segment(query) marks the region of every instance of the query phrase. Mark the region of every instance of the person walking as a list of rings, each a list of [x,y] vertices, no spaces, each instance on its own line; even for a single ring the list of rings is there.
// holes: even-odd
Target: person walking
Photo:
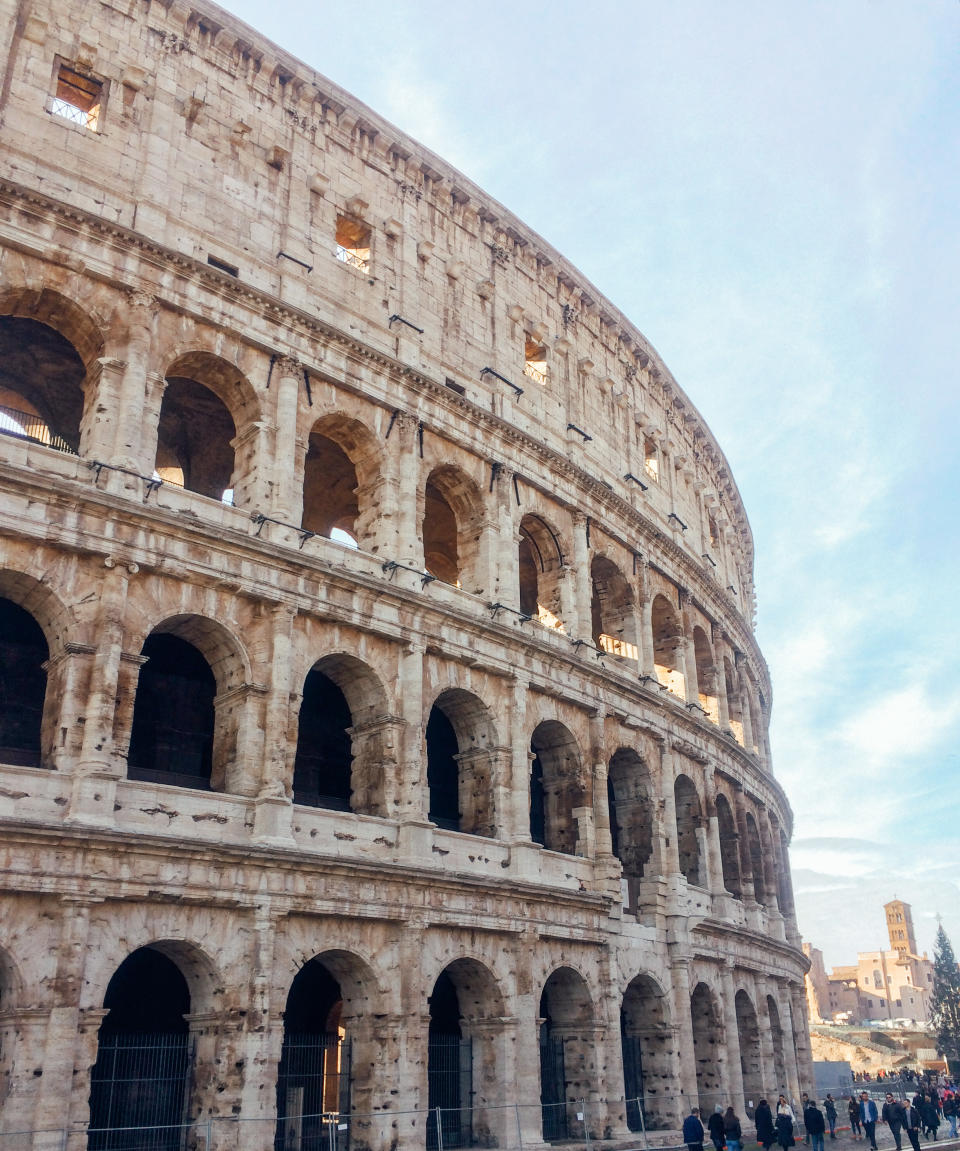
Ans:
[[[904,1106],[904,1126],[913,1151],[920,1151],[919,1133],[922,1121],[921,1115],[919,1109],[912,1103]]]
[[[892,1093],[888,1092],[881,1111],[881,1118],[888,1126],[895,1141],[896,1151],[902,1151],[901,1132],[903,1125],[903,1111],[902,1106],[894,1097]]]
[[[756,1108],[754,1118],[757,1142],[763,1147],[764,1151],[768,1151],[776,1140],[776,1135],[773,1114],[768,1102],[765,1098],[760,1099]]]
[[[793,1128],[794,1124],[794,1114],[792,1109],[782,1093],[778,1101],[775,1123],[778,1144],[785,1151],[790,1151],[794,1144]]]
[[[716,1151],[723,1151],[725,1142],[724,1129],[724,1119],[722,1105],[716,1105],[713,1113],[709,1116],[707,1126],[711,1140]]]
[[[727,1107],[723,1117],[723,1128],[727,1151],[741,1151],[741,1144],[742,1136],[741,1125],[732,1105]]]
[[[692,1108],[690,1113],[684,1120],[682,1131],[682,1139],[690,1151],[703,1151],[704,1129],[699,1117],[699,1108]]]
[[[937,1107],[932,1098],[925,1094],[920,1109],[921,1119],[924,1133],[928,1138],[932,1137],[933,1141],[937,1141],[937,1133],[939,1125],[939,1112]]]
[[[803,1115],[803,1120],[807,1134],[810,1138],[812,1151],[824,1151],[824,1143],[825,1123],[824,1116],[816,1104],[816,1100],[808,1100]]]
[[[942,1114],[949,1124],[950,1128],[950,1138],[957,1138],[958,1103],[956,1093],[952,1092],[944,1097],[942,1104]]]
[[[852,1138],[858,1142],[862,1137],[862,1129],[860,1121],[860,1110],[858,1102],[852,1094],[848,1099],[847,1106]]]
[[[829,1127],[829,1133],[832,1140],[836,1140],[837,1107],[831,1093],[828,1093],[824,1101],[824,1111],[827,1123]]]
[[[875,1132],[876,1124],[878,1117],[878,1110],[875,1102],[869,1096],[865,1090],[860,1096],[860,1120],[866,1135],[869,1139],[872,1151],[878,1151]]]

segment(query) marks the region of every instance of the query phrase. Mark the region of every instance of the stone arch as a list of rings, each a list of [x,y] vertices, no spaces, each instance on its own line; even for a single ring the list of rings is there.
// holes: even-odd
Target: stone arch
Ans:
[[[531,771],[530,794],[531,839],[550,850],[573,855],[582,850],[575,810],[588,804],[588,789],[577,742],[570,730],[557,720],[545,720],[536,727],[531,738]]]
[[[368,665],[349,653],[333,652],[319,659],[306,675],[302,691],[298,719],[298,732],[293,771],[293,798],[296,803],[381,816],[386,814],[386,794],[384,733],[389,722],[387,696],[382,681]]]
[[[763,1074],[760,1035],[757,1014],[750,996],[744,989],[739,989],[735,997],[735,1011],[736,1015],[740,1062],[744,1094],[744,1102],[753,1101],[754,1105],[763,1094]]]
[[[651,609],[651,619],[654,659],[654,668],[657,679],[673,694],[681,699],[685,699],[684,646],[684,636],[678,612],[661,592],[654,596]]]
[[[633,592],[627,580],[614,562],[604,555],[596,555],[591,562],[591,604],[592,634],[595,645],[610,654],[638,660],[638,651]]]
[[[759,832],[755,818],[751,812],[746,813],[746,824],[747,844],[753,876],[754,890],[754,896],[757,903],[765,905],[768,900],[765,881],[763,852]]]
[[[104,336],[102,324],[87,311],[67,296],[51,288],[22,285],[6,287],[0,291],[0,315],[29,320],[46,325],[67,340],[76,351],[88,372],[96,358],[103,354]]]
[[[776,1001],[772,995],[767,995],[766,1001],[767,1018],[773,1053],[774,1072],[776,1080],[776,1088],[778,1093],[788,1093],[786,1064],[783,1027],[781,1023],[780,1014]]]
[[[713,653],[707,634],[701,626],[695,625],[693,629],[693,636],[698,692],[698,701],[710,721],[719,724],[718,696]]]
[[[241,643],[222,623],[202,616],[187,614],[169,617],[155,627],[143,641],[143,659],[134,693],[127,758],[130,777],[182,786],[230,790],[239,777],[237,740],[239,716],[237,694],[234,690],[249,681],[249,664]],[[178,706],[174,709],[171,692],[176,695]]]
[[[595,1089],[595,1054],[593,1048],[594,1007],[587,983],[581,973],[567,965],[555,969],[545,981],[539,1005],[541,1094],[543,1137],[547,1141],[582,1136],[577,1129],[576,1111],[569,1105],[589,1097]]]
[[[428,1042],[427,1087],[428,1107],[433,1113],[430,1123],[436,1124],[436,1109],[440,1108],[442,1140],[436,1140],[436,1129],[428,1129],[428,1146],[499,1146],[496,1135],[502,1128],[502,1071],[499,1052],[506,1012],[503,995],[495,977],[486,965],[474,957],[464,956],[450,962],[435,980],[428,1002],[430,1018]]]
[[[562,541],[558,531],[545,519],[534,512],[522,516],[519,529],[518,568],[521,611],[548,627],[564,632],[561,582],[565,568]]]
[[[497,735],[489,709],[476,695],[459,688],[448,688],[439,694],[431,707],[425,727],[429,818],[440,826],[470,834],[492,836],[496,835],[496,816],[493,799],[495,763],[495,750],[498,745]]]
[[[653,829],[654,813],[653,790],[650,772],[642,757],[633,749],[621,747],[610,758],[608,773],[608,804],[613,853],[620,860],[627,885],[627,906],[632,910],[636,909],[639,883],[644,877],[653,855]]]
[[[727,891],[737,899],[742,899],[742,888],[739,861],[739,838],[731,806],[725,795],[717,794],[716,804],[723,882]]]
[[[706,983],[699,982],[691,995],[691,1017],[699,1103],[701,1114],[709,1115],[718,1103],[726,1103],[724,1092],[724,1052],[722,1018],[717,997]]]
[[[314,421],[308,436],[308,445],[304,466],[302,527],[317,534],[372,551],[379,512],[377,494],[382,483],[382,445],[374,433],[362,422],[342,412],[325,413]]]
[[[700,844],[700,833],[702,826],[702,810],[699,795],[693,782],[688,776],[681,774],[675,780],[674,788],[677,834],[677,846],[680,870],[690,884],[700,886],[704,881]]]
[[[425,569],[439,580],[475,593],[482,584],[479,568],[480,539],[484,510],[483,500],[478,485],[460,468],[450,463],[433,468],[428,477],[424,491],[424,508],[421,526]]]
[[[728,658],[724,657],[723,666],[729,726],[732,734],[738,743],[742,746],[744,745],[744,735],[743,714],[739,678],[734,667]]]
[[[674,1040],[670,1014],[669,999],[661,985],[649,974],[641,973],[631,980],[623,996],[620,1017],[621,1043],[623,1059],[624,1085],[628,1126],[631,1131],[669,1128],[676,1123],[676,1085],[674,1073]]]

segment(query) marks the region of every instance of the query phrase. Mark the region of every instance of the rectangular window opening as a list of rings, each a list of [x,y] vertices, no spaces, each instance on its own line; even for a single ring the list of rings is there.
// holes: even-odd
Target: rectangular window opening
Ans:
[[[103,88],[102,82],[84,75],[61,63],[58,70],[55,93],[51,100],[50,110],[55,114],[91,131],[97,132],[101,111]]]
[[[647,475],[656,482],[659,482],[659,456],[655,440],[651,437],[645,435],[644,440],[644,468]]]
[[[335,238],[337,259],[363,272],[369,272],[372,230],[369,225],[347,216],[338,215]]]
[[[539,342],[528,334],[525,339],[525,360],[524,375],[542,385],[546,384],[548,380],[547,351],[545,345]]]
[[[235,277],[239,277],[239,268],[213,255],[208,254],[207,259],[208,265],[216,269]]]

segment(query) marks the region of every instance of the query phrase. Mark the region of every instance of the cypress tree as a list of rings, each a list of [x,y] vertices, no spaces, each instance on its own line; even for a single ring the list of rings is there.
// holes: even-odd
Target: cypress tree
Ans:
[[[951,1073],[955,1073],[960,1067],[960,973],[952,946],[941,924],[938,929],[934,949],[934,959],[933,986],[931,998],[931,1018],[937,1033],[937,1049],[946,1056]]]

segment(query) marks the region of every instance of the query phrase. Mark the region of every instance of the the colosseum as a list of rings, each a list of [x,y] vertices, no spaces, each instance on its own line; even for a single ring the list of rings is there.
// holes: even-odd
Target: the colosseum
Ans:
[[[536,1146],[559,1141],[636,1141],[643,1126],[670,1142],[689,1106],[732,1102],[742,1115],[764,1093],[798,1094],[809,1073],[803,975],[786,855],[792,816],[768,757],[769,680],[753,634],[752,536],[722,449],[650,344],[563,256],[458,172],[324,78],[213,5],[177,0],[0,0],[4,57],[0,175],[0,761],[2,1147],[352,1149]]]

